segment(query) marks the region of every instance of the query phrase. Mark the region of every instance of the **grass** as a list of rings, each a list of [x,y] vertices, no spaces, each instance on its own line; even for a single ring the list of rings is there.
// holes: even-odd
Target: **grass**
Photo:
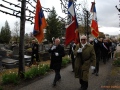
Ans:
[[[120,83],[120,52],[116,52],[115,55],[115,59],[113,61],[113,65],[111,71],[109,75],[108,85],[111,86],[113,86],[113,90],[120,90],[120,85],[119,87]],[[114,86],[115,86],[115,87],[114,88]]]
[[[0,72],[0,84],[2,83],[1,80],[2,82],[2,77],[3,75],[11,73],[11,72],[18,73],[18,68],[15,68],[11,69],[4,69],[4,70]],[[49,65],[50,64],[50,60],[46,60],[48,61],[41,61],[40,64],[48,64]],[[30,67],[25,66],[25,71],[27,71],[32,68]],[[36,66],[37,65],[32,65],[32,67]]]
[[[31,68],[26,66],[25,67],[25,74],[24,72],[25,78],[24,79],[26,80],[35,78],[36,76],[43,75],[50,70],[49,65],[50,67],[50,60],[46,60],[48,61],[44,61],[40,62],[38,66],[34,65],[33,64]],[[18,68],[13,68],[15,69],[7,69],[3,71],[2,72],[0,75],[0,84],[3,84],[1,83],[6,84],[13,83],[14,84],[18,84],[19,82],[20,77],[19,79],[17,72],[18,74]],[[65,56],[64,58],[63,56],[62,67],[64,67],[70,62],[69,58]]]

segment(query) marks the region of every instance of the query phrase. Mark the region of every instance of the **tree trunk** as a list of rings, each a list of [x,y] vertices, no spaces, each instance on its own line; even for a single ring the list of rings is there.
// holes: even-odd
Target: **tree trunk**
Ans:
[[[20,21],[21,19],[20,24],[20,37],[19,50],[19,68],[18,75],[22,78],[24,78],[25,67],[24,56],[24,41],[25,27],[25,21],[26,15],[25,11],[26,5],[26,0],[22,0],[21,5],[21,14]]]

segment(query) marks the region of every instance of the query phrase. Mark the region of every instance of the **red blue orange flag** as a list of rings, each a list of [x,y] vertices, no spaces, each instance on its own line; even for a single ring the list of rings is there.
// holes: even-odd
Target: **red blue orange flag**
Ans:
[[[75,41],[76,35],[76,30],[78,27],[78,23],[77,22],[75,10],[74,6],[74,2],[71,0],[69,0],[68,7],[68,18],[69,16],[68,23],[69,23],[66,28],[66,30],[65,43],[66,47],[70,42]]]
[[[96,11],[95,2],[92,2],[91,10],[90,10],[92,14],[92,19],[91,28],[91,32],[94,37],[98,37],[99,36],[99,32],[98,27],[97,18]]]
[[[37,0],[36,10],[35,17],[35,21],[33,34],[36,39],[37,39],[40,44],[44,38],[44,29],[45,29],[47,25],[43,12],[41,5],[39,0]]]

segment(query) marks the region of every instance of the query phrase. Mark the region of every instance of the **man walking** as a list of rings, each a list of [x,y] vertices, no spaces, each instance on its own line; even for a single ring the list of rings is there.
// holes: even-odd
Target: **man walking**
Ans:
[[[53,69],[55,71],[55,75],[53,83],[53,86],[56,86],[56,82],[60,79],[61,79],[60,71],[62,62],[62,57],[65,56],[64,47],[60,45],[60,39],[56,38],[58,39],[55,39],[54,45],[51,45],[53,46],[49,49],[49,53],[51,53],[51,60],[50,65],[50,69]]]
[[[80,90],[87,90],[88,86],[88,79],[90,77],[88,77],[90,65],[92,69],[95,69],[96,62],[96,58],[94,49],[93,45],[87,43],[87,37],[83,35],[82,37],[81,35],[81,46],[80,43],[76,45],[76,48],[74,53],[76,57],[75,64],[75,77],[78,78],[79,78],[79,83],[80,81],[81,86]]]

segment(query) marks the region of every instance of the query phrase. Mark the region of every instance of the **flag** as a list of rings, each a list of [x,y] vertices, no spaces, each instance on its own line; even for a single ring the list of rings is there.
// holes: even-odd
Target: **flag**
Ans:
[[[92,14],[92,18],[91,27],[91,32],[94,37],[98,37],[99,36],[99,32],[98,27],[97,18],[96,11],[95,2],[92,2],[91,10],[90,10]]]
[[[39,0],[37,0],[36,9],[35,17],[35,21],[33,33],[34,36],[38,41],[40,44],[44,38],[44,30],[47,25],[43,12],[41,5]]]
[[[76,34],[75,30],[77,29],[78,25],[77,21],[76,16],[74,5],[74,4],[72,0],[69,0],[68,7],[68,24],[66,28],[66,30],[65,43],[66,47],[71,41],[75,41]]]

